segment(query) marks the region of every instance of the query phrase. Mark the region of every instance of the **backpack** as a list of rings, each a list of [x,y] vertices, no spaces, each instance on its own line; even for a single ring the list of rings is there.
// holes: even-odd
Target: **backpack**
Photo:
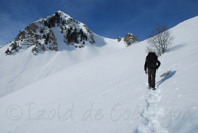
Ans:
[[[157,67],[156,64],[158,59],[157,55],[153,52],[149,52],[149,53],[146,58],[148,68],[156,68]]]

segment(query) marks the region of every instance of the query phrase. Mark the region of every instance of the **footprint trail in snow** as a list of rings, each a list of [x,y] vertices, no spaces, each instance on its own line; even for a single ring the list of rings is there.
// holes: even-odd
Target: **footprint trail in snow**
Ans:
[[[158,89],[156,90],[148,90],[145,96],[146,106],[146,108],[145,106],[140,114],[140,116],[143,118],[143,122],[138,125],[135,130],[134,133],[169,133],[167,129],[166,129],[160,124],[159,120],[162,115],[163,117],[163,109],[157,107],[157,103],[161,100],[161,96],[160,95],[161,91]]]

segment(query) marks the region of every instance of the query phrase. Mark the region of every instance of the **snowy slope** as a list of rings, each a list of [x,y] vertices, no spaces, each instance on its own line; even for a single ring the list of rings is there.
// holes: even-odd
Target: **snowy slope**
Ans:
[[[118,44],[116,39],[109,39],[101,37],[95,34],[94,37],[96,44],[93,45],[89,43],[83,48],[77,49],[73,46],[68,46],[63,43],[63,35],[60,31],[60,28],[57,27],[52,29],[57,37],[57,41],[59,45],[59,49],[57,52],[53,51],[47,51],[39,54],[35,56],[31,52],[31,47],[27,49],[23,49],[16,53],[12,55],[6,56],[5,53],[6,47],[0,48],[0,62],[2,62],[0,65],[0,97],[22,88],[41,79],[59,71],[63,69],[71,66],[82,61],[87,60],[96,56],[118,50],[125,47],[125,43],[123,41]]]
[[[38,20],[28,25],[25,29],[21,30],[15,39],[0,49],[0,62],[2,62],[0,65],[0,97],[4,96],[37,81],[50,75],[73,65],[80,62],[90,59],[99,55],[108,53],[125,47],[125,43],[122,41],[118,44],[116,39],[110,39],[99,36],[90,31],[86,25],[72,18],[68,15],[60,11],[59,11],[54,14],[45,18],[41,18]],[[72,36],[74,39],[74,34],[77,38],[78,42],[72,42]],[[5,50],[6,52],[8,48],[10,52],[8,55],[5,55]],[[16,45],[17,49],[13,47]],[[67,38],[63,37],[67,35]]]
[[[99,44],[107,43],[108,45],[93,47],[94,46],[87,47],[80,53],[80,57],[86,53],[92,54],[97,53],[107,53],[90,59],[75,63],[70,67],[66,67],[60,71],[40,80],[6,96],[0,98],[0,104],[1,108],[0,113],[0,132],[3,133],[45,133],[63,133],[67,132],[72,133],[132,133],[148,133],[152,132],[159,133],[196,133],[198,125],[198,110],[197,87],[198,63],[195,62],[198,51],[198,47],[196,43],[198,42],[198,17],[195,17],[179,24],[170,30],[175,37],[174,43],[167,53],[159,58],[162,64],[157,73],[156,81],[157,91],[147,90],[147,75],[144,74],[143,66],[146,55],[145,50],[148,42],[145,41],[135,44],[128,48],[124,48],[119,50],[120,46],[115,40],[98,38]],[[61,59],[62,54],[68,54],[65,50],[57,53],[48,52],[38,57],[46,61],[44,57],[51,56],[55,58],[49,61],[50,67],[54,65],[53,60]],[[85,59],[87,58],[75,58],[73,51],[69,53],[71,57],[71,61],[76,61]],[[162,78],[158,76],[167,70],[172,70],[168,76]],[[31,69],[32,64],[25,69]],[[110,49],[115,44],[114,50]],[[89,52],[94,50],[94,53]],[[20,65],[25,67],[25,64]],[[33,60],[31,56],[28,57]]]
[[[154,93],[147,92],[145,96],[145,100],[147,105],[142,112],[141,117],[145,119],[136,129],[136,132],[145,132],[143,133],[152,132],[159,132],[182,133],[196,133],[198,125],[198,108],[197,95],[198,91],[197,77],[198,73],[196,60],[198,49],[197,43],[198,39],[197,37],[198,31],[198,17],[195,17],[179,24],[170,30],[175,37],[174,43],[167,53],[164,54],[160,59],[162,64],[157,73],[156,87],[159,89]],[[160,75],[166,71],[170,71],[169,75],[165,77],[161,78]],[[166,131],[161,129],[168,129]]]
[[[161,89],[160,97],[161,99],[158,104],[158,109],[163,108],[162,112],[165,116],[161,118],[161,123],[163,126],[168,128],[170,132],[187,133],[191,132],[196,133],[198,130],[198,99],[197,101],[198,87],[197,79],[198,73],[198,65],[196,61],[198,53],[198,48],[197,44],[198,40],[197,36],[198,34],[198,16],[187,21],[183,22],[172,29],[171,28],[172,33],[176,36],[174,44],[167,54],[161,57],[161,60],[163,64],[159,71],[159,73],[164,71],[171,70],[170,75],[161,79],[159,78],[157,85]]]

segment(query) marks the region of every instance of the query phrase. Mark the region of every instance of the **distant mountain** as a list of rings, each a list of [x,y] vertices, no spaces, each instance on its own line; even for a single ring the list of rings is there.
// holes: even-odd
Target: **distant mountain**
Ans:
[[[17,51],[31,47],[31,52],[35,55],[40,52],[42,51],[46,51],[50,50],[57,51],[61,49],[63,47],[60,45],[71,45],[76,48],[83,48],[86,44],[90,43],[91,44],[95,44],[94,33],[84,24],[78,21],[66,14],[60,11],[57,11],[56,13],[52,15],[45,18],[40,18],[36,21],[31,23],[24,29],[20,30],[20,31],[16,38],[12,41],[11,42],[5,52],[8,55]],[[127,45],[128,46],[138,40],[139,41],[138,39],[131,41],[127,35],[127,39],[123,39],[126,41]],[[62,36],[61,41],[63,42],[58,43],[57,38],[61,38],[59,37]],[[57,34],[56,36],[57,31],[60,32],[58,37]]]
[[[54,28],[59,28],[59,30],[64,37],[62,41],[67,45],[72,45],[77,48],[81,48],[83,47],[88,43],[94,44],[95,42],[93,34],[88,28],[86,25],[72,18],[68,15],[60,11],[59,11],[54,14],[45,18],[40,18],[36,21],[29,24],[26,28],[21,30],[17,36],[10,44],[6,52],[8,54],[9,54],[24,48],[28,48],[32,46],[32,54],[36,54],[41,51],[51,50],[58,51],[58,49],[60,44],[57,43],[57,38],[54,33]]]

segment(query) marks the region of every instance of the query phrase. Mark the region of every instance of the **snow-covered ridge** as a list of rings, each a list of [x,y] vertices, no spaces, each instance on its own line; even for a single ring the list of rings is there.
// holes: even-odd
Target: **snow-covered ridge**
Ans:
[[[0,98],[0,103],[1,107],[0,114],[0,132],[21,133],[25,132],[35,133],[41,133],[45,132],[50,133],[60,133],[64,132],[75,133],[190,133],[197,133],[198,121],[198,110],[197,87],[198,63],[194,61],[197,59],[198,48],[197,44],[198,40],[198,16],[180,24],[170,29],[175,38],[173,45],[163,56],[159,57],[161,65],[157,72],[156,79],[156,83],[157,91],[147,90],[147,76],[144,72],[143,67],[146,55],[145,51],[147,44],[146,40],[142,42],[135,44],[125,49],[123,40],[119,44],[116,40],[104,38],[94,34],[96,45],[89,44],[82,49],[78,49],[62,50],[56,52],[50,51],[34,56],[28,51],[21,51],[14,55],[6,56],[1,51],[4,47],[0,49],[0,61],[2,62],[0,72],[3,76],[0,77],[0,85],[3,84],[6,89],[18,87],[23,84],[23,81],[29,84],[18,91],[10,90],[12,93]],[[158,76],[170,69],[170,74],[162,78]],[[60,34],[57,28],[52,28],[54,34]],[[36,79],[40,79],[39,81],[32,83]],[[8,80],[11,76],[13,80]],[[9,70],[10,73],[4,73]],[[14,69],[13,63],[16,64]],[[56,39],[61,40],[61,37]]]

